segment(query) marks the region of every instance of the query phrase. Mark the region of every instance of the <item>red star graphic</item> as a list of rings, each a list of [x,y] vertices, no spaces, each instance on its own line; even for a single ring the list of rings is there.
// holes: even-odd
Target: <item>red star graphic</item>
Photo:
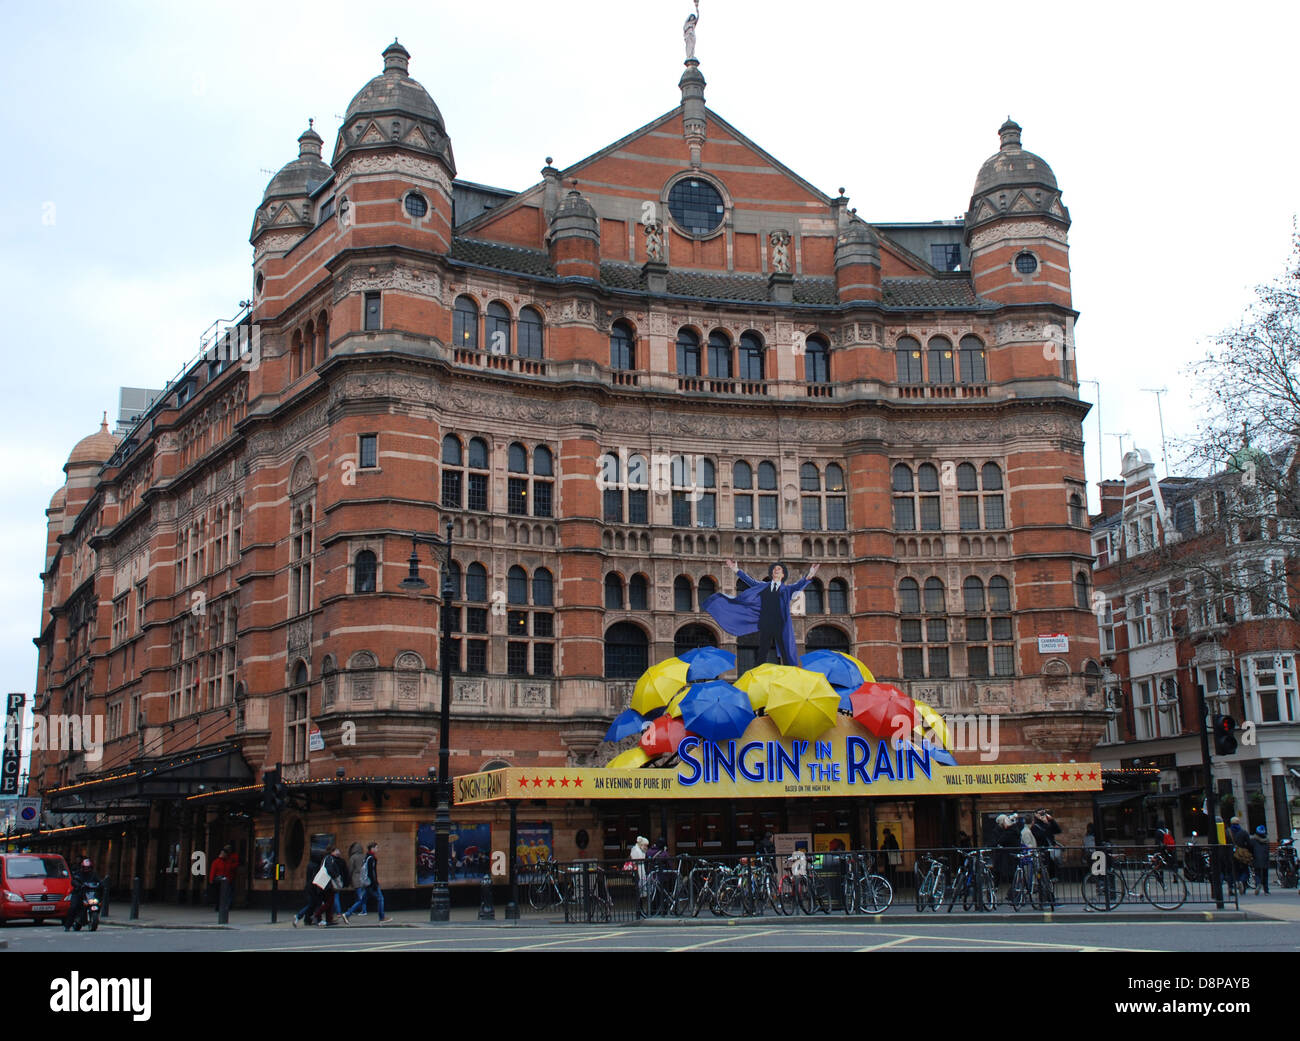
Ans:
[[[552,776],[547,778],[547,787],[556,787],[556,779]]]
[[[534,787],[537,788],[541,787],[542,783],[542,779],[538,776],[534,778],[533,783]]]
[[[580,777],[575,778],[573,782],[575,787],[581,787],[583,783],[583,779]]]
[[[566,777],[562,777],[560,783],[560,787],[569,787],[570,779]]]
[[[520,780],[520,784],[521,788],[526,788],[528,784],[528,779],[525,775]]]
[[[1095,771],[1090,771],[1088,774],[1088,779],[1093,780],[1097,779],[1097,775]]]
[[[1066,784],[1070,783],[1070,779],[1068,771],[1061,774],[1062,783]]]
[[[1083,773],[1076,771],[1075,776],[1075,781],[1083,781],[1084,777]]]
[[[1042,781],[1043,777],[1041,773],[1035,773],[1034,777],[1035,781]]]
[[[1050,781],[1054,781],[1056,778],[1056,773],[1049,773],[1046,778]]]

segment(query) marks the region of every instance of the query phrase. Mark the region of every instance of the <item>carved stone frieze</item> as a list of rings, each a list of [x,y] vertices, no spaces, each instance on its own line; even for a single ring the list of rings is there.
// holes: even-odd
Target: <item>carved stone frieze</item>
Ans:
[[[385,265],[370,275],[369,269],[358,266],[349,267],[336,281],[333,288],[333,297],[336,304],[348,295],[364,292],[390,290],[437,299],[441,299],[442,281],[436,273],[399,265]]]
[[[451,191],[451,181],[441,163],[403,153],[378,154],[353,154],[345,157],[337,169],[337,183],[341,184],[352,176],[374,174],[404,174],[432,181],[450,197]],[[430,141],[436,147],[438,142]]]

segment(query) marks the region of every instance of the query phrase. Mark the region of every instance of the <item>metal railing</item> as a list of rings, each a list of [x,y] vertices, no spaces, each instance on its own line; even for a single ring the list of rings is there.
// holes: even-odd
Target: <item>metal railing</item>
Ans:
[[[788,855],[709,856],[669,855],[644,860],[552,862],[518,870],[519,914],[572,923],[606,924],[658,918],[842,915],[1068,912],[1153,911],[1215,907],[1207,847],[1107,847],[1101,850],[1080,847],[887,850],[842,851]],[[1220,849],[1224,907],[1235,910],[1245,882],[1235,882],[1228,851]]]

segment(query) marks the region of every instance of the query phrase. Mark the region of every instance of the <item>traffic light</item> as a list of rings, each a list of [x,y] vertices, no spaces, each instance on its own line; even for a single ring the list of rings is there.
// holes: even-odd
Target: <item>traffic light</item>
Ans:
[[[1237,750],[1238,745],[1235,735],[1237,725],[1235,720],[1229,716],[1216,714],[1213,718],[1213,727],[1215,751],[1218,756],[1226,756],[1234,754]]]
[[[274,812],[282,803],[285,787],[281,782],[281,771],[277,768],[264,770],[261,808],[266,812]]]

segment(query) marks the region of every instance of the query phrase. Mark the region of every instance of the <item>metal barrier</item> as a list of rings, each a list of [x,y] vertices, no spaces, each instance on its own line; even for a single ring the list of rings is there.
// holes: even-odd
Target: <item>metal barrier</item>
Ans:
[[[667,856],[642,861],[547,863],[519,870],[520,916],[543,917],[574,924],[621,923],[650,918],[846,915],[1054,912],[1169,911],[1191,907],[1216,907],[1209,867],[1210,847],[1107,847],[1099,851],[1083,847],[951,849],[840,851],[787,856]],[[1237,910],[1241,883],[1235,884],[1230,851],[1219,847],[1224,908]]]

